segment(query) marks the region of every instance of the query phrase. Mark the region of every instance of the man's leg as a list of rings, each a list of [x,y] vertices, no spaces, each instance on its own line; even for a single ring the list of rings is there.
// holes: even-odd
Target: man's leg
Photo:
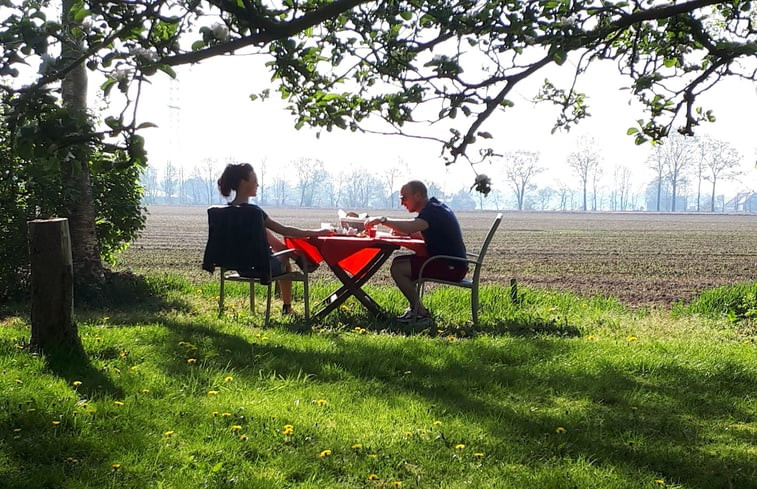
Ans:
[[[398,288],[408,301],[411,309],[418,315],[426,315],[428,312],[420,302],[416,289],[416,281],[412,278],[411,255],[396,257],[392,263],[390,270],[393,278]]]

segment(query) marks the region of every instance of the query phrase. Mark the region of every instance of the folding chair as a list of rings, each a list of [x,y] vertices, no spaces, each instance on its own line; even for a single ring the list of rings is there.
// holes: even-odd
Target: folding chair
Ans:
[[[466,258],[444,255],[435,255],[426,260],[419,271],[419,277],[416,283],[418,297],[422,299],[424,291],[424,287],[425,283],[430,282],[451,286],[466,288],[471,291],[471,310],[473,323],[477,325],[478,319],[479,297],[479,283],[481,270],[483,266],[484,258],[489,245],[502,219],[502,214],[499,213],[492,224],[479,252],[475,253],[468,252]],[[423,274],[427,265],[431,262],[439,259],[456,260],[475,265],[471,279],[466,278],[459,282],[448,281],[431,277],[424,277]]]
[[[202,265],[203,269],[213,273],[216,267],[220,268],[219,301],[219,318],[224,313],[225,281],[249,282],[250,311],[255,313],[254,292],[255,282],[267,287],[265,326],[269,324],[273,284],[277,281],[286,280],[303,282],[303,294],[305,313],[305,318],[310,319],[308,270],[287,272],[272,276],[270,265],[271,256],[277,257],[295,254],[295,249],[287,249],[272,255],[266,236],[262,210],[257,206],[248,204],[237,206],[213,206],[207,209],[209,232]]]

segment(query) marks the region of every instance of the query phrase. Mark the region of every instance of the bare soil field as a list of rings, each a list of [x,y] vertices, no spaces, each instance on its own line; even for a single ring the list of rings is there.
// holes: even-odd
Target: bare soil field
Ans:
[[[487,255],[483,282],[507,284],[513,276],[524,287],[571,291],[583,295],[613,296],[628,306],[668,306],[677,301],[688,301],[704,290],[718,286],[757,280],[757,215],[712,214],[505,212],[503,221]],[[117,269],[131,269],[137,272],[167,272],[180,274],[195,282],[210,280],[211,276],[199,268],[208,231],[205,207],[152,206],[149,210],[147,225],[141,238],[122,254]],[[306,228],[318,227],[321,222],[337,222],[336,209],[268,208],[267,213],[280,222]],[[496,213],[488,211],[457,212],[469,248],[475,251],[479,248]],[[387,266],[373,278],[375,283],[391,283]],[[381,212],[393,217],[410,217],[402,208]],[[315,277],[329,278],[330,272],[321,267]]]

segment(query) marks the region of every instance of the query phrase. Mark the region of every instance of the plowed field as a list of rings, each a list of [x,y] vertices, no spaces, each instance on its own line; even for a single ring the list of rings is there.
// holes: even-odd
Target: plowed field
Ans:
[[[706,288],[757,280],[757,215],[623,213],[529,213],[507,212],[487,255],[484,282],[508,284],[512,276],[525,287],[566,290],[585,295],[615,296],[625,304],[635,306],[667,306],[678,300],[688,301]],[[179,273],[195,281],[208,280],[210,276],[199,268],[207,234],[205,207],[153,206],[150,210],[146,228],[142,236],[122,255],[119,267],[142,271]],[[336,221],[336,211],[319,209],[271,209],[267,212],[278,221],[300,227],[318,227],[321,222]],[[478,249],[494,217],[495,212],[457,212],[469,249]],[[378,283],[391,283],[387,266],[372,279]],[[408,217],[403,208],[383,212],[395,217]],[[323,267],[316,272],[316,277],[328,278],[330,272]]]

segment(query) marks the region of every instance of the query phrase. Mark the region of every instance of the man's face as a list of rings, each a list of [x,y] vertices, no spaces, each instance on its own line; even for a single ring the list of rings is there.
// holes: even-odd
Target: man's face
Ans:
[[[402,205],[406,208],[408,212],[416,212],[420,210],[419,201],[420,201],[419,194],[411,192],[411,190],[407,187],[402,187],[400,191],[400,200]]]

